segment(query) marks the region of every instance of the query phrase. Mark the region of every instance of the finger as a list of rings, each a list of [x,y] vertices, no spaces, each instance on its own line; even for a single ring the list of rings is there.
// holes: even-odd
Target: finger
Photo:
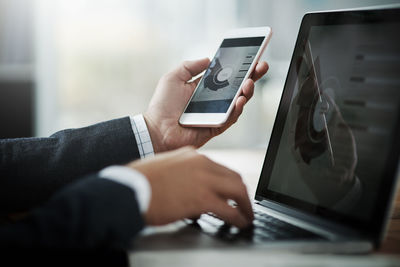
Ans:
[[[210,178],[210,185],[214,192],[226,199],[231,199],[235,201],[238,205],[238,207],[242,212],[248,219],[253,219],[253,213],[252,208],[245,184],[244,184],[240,175],[237,172],[216,163],[212,165],[209,165],[211,173],[206,176]]]
[[[238,208],[233,207],[228,204],[226,199],[225,199],[215,196],[216,197],[209,198],[210,203],[212,203],[210,206],[210,211],[215,214],[223,220],[228,223],[232,225],[236,226],[240,228],[244,228],[248,226],[251,222],[251,221],[246,218],[241,212]]]
[[[208,58],[204,58],[202,59],[190,61],[184,61],[179,67],[172,71],[173,76],[175,76],[180,80],[185,82],[189,81],[193,77],[199,74],[207,68],[210,62]]]
[[[254,92],[254,82],[250,79],[248,79],[243,87],[242,91],[243,95],[238,97],[235,104],[234,108],[228,120],[227,125],[230,125],[236,122],[241,114],[242,114],[244,106],[251,97],[253,96]]]
[[[236,122],[242,113],[244,107],[247,102],[247,101],[246,97],[242,96],[239,96],[231,113],[228,119],[224,125],[218,128],[213,128],[214,134],[214,136],[222,133],[225,131]]]
[[[237,121],[241,114],[242,114],[244,106],[247,102],[247,101],[246,97],[242,96],[239,96],[231,113],[228,119],[224,125],[218,128],[214,128],[212,129],[216,131],[216,134],[214,135],[218,135],[222,133],[226,130]]]
[[[253,96],[254,92],[254,81],[251,79],[247,79],[243,87],[242,88],[242,93],[247,99],[248,101]]]
[[[245,217],[248,220],[253,220],[254,216],[251,203],[248,195],[246,186],[244,184],[241,179],[234,178],[229,176],[230,179],[225,179],[225,182],[221,183],[218,189],[218,194],[222,197],[226,199],[232,199],[237,203],[237,207]]]
[[[231,125],[236,122],[242,113],[245,105],[247,102],[247,101],[246,97],[242,96],[239,96],[235,104],[235,106],[228,120],[228,121],[227,125]]]
[[[239,117],[242,113],[245,105],[247,102],[247,98],[243,96],[239,96],[236,102],[235,107],[233,113],[233,117],[235,123]]]
[[[259,79],[268,71],[269,67],[268,63],[264,61],[262,61],[257,64],[255,69],[252,75],[252,77],[253,81],[257,81]]]

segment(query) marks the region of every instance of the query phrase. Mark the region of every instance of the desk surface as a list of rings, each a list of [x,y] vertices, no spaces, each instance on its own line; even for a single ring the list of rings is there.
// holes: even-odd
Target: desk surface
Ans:
[[[280,255],[255,252],[249,255],[249,251],[244,252],[238,251],[224,251],[223,257],[216,251],[180,251],[148,252],[144,251],[131,253],[130,260],[133,266],[167,266],[171,265],[178,266],[203,266],[206,262],[208,266],[212,258],[212,266],[242,266],[245,260],[246,265],[263,263],[267,263],[271,266],[317,266],[333,264],[340,265],[355,266],[398,266],[400,257],[400,194],[398,190],[394,212],[393,212],[387,236],[381,248],[376,253],[366,256],[327,256],[315,255],[311,257],[308,255],[296,255],[290,254]],[[248,190],[250,196],[254,196],[264,159],[265,154],[265,150],[201,150],[200,152],[206,155],[213,160],[234,170],[241,174],[244,182],[247,186]],[[391,262],[394,258],[395,262]]]

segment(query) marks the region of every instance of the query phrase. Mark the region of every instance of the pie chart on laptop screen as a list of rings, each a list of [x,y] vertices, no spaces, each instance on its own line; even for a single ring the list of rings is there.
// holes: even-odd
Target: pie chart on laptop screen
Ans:
[[[301,157],[305,163],[310,164],[313,159],[318,157],[324,153],[330,153],[332,149],[330,144],[328,126],[333,116],[335,103],[335,92],[340,88],[340,84],[335,77],[330,77],[322,81],[319,79],[319,60],[318,58],[311,64],[303,58],[298,68],[299,76],[299,91],[296,103],[299,108],[296,116],[295,139],[295,149],[299,149]],[[301,75],[302,71],[305,75]]]

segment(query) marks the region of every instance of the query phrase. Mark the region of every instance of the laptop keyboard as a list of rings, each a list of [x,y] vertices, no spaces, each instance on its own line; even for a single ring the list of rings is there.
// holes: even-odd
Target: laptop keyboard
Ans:
[[[247,229],[241,230],[239,228],[229,225],[215,215],[210,213],[206,214],[203,214],[197,222],[198,226],[200,226],[203,231],[216,237],[226,241],[232,241],[241,240],[259,243],[262,242],[280,240],[300,240],[311,239],[315,240],[322,239],[322,237],[306,230],[293,225],[264,213],[254,210],[254,217],[253,225]]]

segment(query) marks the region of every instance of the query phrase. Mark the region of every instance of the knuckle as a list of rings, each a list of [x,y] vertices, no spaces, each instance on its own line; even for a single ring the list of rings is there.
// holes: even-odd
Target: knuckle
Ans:
[[[198,154],[197,152],[196,159],[196,160],[202,164],[203,166],[208,164],[209,161],[208,157],[202,154]]]
[[[247,192],[247,188],[245,184],[242,182],[241,181],[240,188],[241,189],[239,189],[242,194],[245,194]]]
[[[189,63],[189,61],[187,60],[185,60],[181,62],[181,65],[183,68],[187,68],[187,66]]]
[[[204,161],[208,161],[209,160],[208,157],[203,154],[198,154],[199,159],[203,160]]]
[[[171,78],[171,73],[169,72],[164,74],[163,74],[160,79],[160,81],[165,81],[169,80],[170,76]]]
[[[237,184],[236,182],[233,192],[234,191],[233,193],[237,196],[241,196],[245,193],[247,189],[245,184],[244,184],[242,180],[237,180]]]
[[[185,161],[195,163],[194,158],[198,154],[194,148],[190,146],[186,146],[179,149],[180,154],[184,157]]]
[[[242,178],[240,174],[238,172],[231,170],[232,173],[231,174],[232,179],[233,179],[237,182],[242,182]]]
[[[195,153],[195,149],[194,147],[189,145],[190,146],[186,146],[182,148],[183,153],[184,152],[191,153]]]
[[[243,181],[241,177],[239,177],[238,180],[238,187],[241,191],[245,191],[246,190],[246,186]]]
[[[181,63],[180,70],[183,76],[191,77],[192,75],[189,67],[188,66],[190,65],[190,61],[186,60]]]

